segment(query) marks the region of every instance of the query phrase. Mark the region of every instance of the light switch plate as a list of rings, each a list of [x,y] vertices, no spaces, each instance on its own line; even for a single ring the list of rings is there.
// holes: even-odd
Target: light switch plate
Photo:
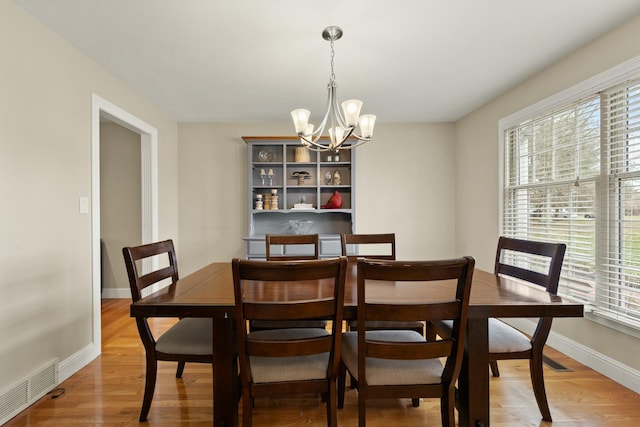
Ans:
[[[79,202],[79,213],[82,214],[88,214],[89,212],[89,201],[88,197],[80,197]]]

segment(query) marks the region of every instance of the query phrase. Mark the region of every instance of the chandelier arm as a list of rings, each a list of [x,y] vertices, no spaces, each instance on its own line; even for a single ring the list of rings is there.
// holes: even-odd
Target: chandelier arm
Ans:
[[[319,142],[324,131],[325,125],[326,124],[324,120],[323,121],[317,130],[312,133],[309,137],[311,139],[310,143],[319,146],[323,146]]]
[[[363,137],[355,133],[352,133],[353,138],[354,137],[363,143],[372,141],[372,137]]]
[[[351,128],[347,128],[347,131],[341,141],[336,144],[335,149],[337,151],[342,148],[343,145],[348,138],[352,135],[355,128],[353,127],[349,127]]]
[[[359,142],[346,145],[342,144],[335,148],[330,148],[324,145],[315,143],[309,140],[305,137],[301,135],[301,139],[310,144],[305,147],[311,151],[318,152],[336,151],[345,150],[349,150],[357,147],[371,141],[371,139],[367,139],[359,137],[354,134],[352,136],[358,138]]]
[[[328,151],[333,149],[323,144],[321,144],[312,139],[310,140],[303,136],[299,137],[301,138],[310,144],[312,145],[306,147],[309,149],[315,151]],[[319,148],[314,148],[317,147]]]
[[[328,86],[328,91],[326,107],[326,111],[322,121],[316,129],[312,133],[310,136],[310,140],[306,138],[304,140],[312,144],[321,147],[325,147],[318,142],[324,132],[328,118],[330,114],[333,94],[331,90],[331,81]]]
[[[336,94],[337,90],[337,84],[333,83],[331,89],[332,97],[332,106],[331,125],[330,129],[334,129],[334,133],[332,143],[329,148],[337,151],[342,144],[348,139],[355,129],[355,126],[348,126],[340,108],[339,108]],[[338,127],[343,128],[342,137],[338,140],[338,134],[335,130]]]
[[[332,106],[334,114],[333,115],[337,120],[337,124],[343,128],[348,130],[348,126],[346,125],[346,121],[342,113],[342,111],[338,104],[337,97],[337,84],[334,83],[331,89],[332,97]]]
[[[350,150],[355,148],[368,142],[370,142],[366,140],[361,140],[356,143],[351,144],[342,146],[337,150],[335,151],[342,150]]]
[[[307,143],[306,148],[307,148],[313,151],[328,151],[333,150],[333,148],[317,142],[320,138],[319,134],[317,138],[309,138],[303,135],[299,135],[299,137]]]
[[[328,148],[323,146],[320,146],[323,148],[317,148],[313,146],[306,146],[307,149],[314,152],[322,152],[333,151]]]

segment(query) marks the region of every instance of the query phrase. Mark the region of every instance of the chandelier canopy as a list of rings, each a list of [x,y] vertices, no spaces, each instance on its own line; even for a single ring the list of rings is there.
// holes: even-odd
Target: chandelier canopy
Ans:
[[[335,81],[334,66],[334,41],[339,40],[343,34],[342,28],[335,26],[331,26],[324,29],[321,37],[330,42],[331,50],[331,72],[328,87],[327,109],[321,124],[314,130],[314,125],[309,123],[310,111],[306,109],[297,109],[291,112],[296,132],[301,139],[301,143],[309,149],[315,151],[338,151],[342,149],[351,149],[372,140],[376,116],[371,114],[359,115],[363,102],[356,99],[350,99],[341,103],[342,109],[338,108],[337,91],[337,85]],[[325,138],[321,139],[328,124],[329,144]],[[358,140],[352,144],[344,144],[350,136]],[[359,125],[360,134],[354,132]]]

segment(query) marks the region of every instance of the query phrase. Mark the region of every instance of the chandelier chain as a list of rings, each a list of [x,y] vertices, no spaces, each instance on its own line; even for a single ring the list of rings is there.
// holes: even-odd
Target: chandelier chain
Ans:
[[[331,68],[330,81],[332,83],[334,83],[335,79],[334,66],[334,43],[333,38],[330,42],[331,54],[331,59],[330,64]]]

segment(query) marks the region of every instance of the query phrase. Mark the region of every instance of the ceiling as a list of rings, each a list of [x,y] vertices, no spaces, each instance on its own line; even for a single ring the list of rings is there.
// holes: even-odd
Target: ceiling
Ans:
[[[200,121],[221,122],[290,120],[289,112],[296,108],[310,108],[312,123],[324,114],[330,70],[330,44],[320,36],[325,26],[338,25],[345,34],[335,45],[335,71],[339,99],[358,98],[364,102],[362,113],[376,113],[379,122],[424,122],[455,121],[640,12],[639,0],[350,0],[26,0],[12,0],[43,23],[178,121]]]

